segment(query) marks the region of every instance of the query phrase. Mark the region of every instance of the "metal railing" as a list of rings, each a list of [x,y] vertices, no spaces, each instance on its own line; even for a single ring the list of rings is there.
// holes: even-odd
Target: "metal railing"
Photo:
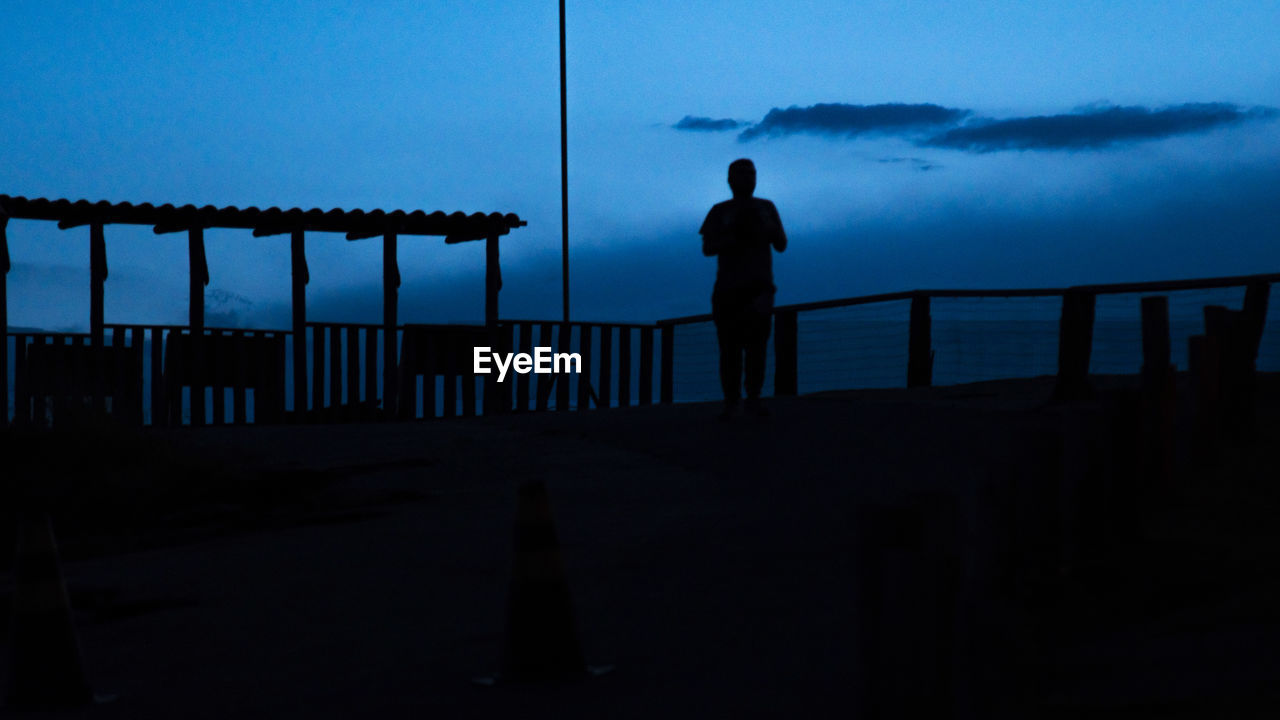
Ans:
[[[275,422],[337,422],[470,416],[489,413],[587,410],[716,398],[716,346],[710,314],[660,320],[655,324],[505,320],[493,325],[403,325],[396,329],[397,363],[385,362],[386,328],[379,324],[307,322],[301,342],[293,331],[206,328],[194,337],[186,326],[107,324],[99,345],[89,333],[8,332],[4,348],[13,392],[7,418],[16,423],[44,423],[81,416],[105,415],[131,424],[212,425]],[[766,390],[781,396],[826,389],[944,384],[979,379],[1055,373],[1066,386],[1084,382],[1091,371],[1139,372],[1142,341],[1140,298],[1164,293],[1173,296],[1175,347],[1198,329],[1202,307],[1237,303],[1259,323],[1263,365],[1280,364],[1280,333],[1264,331],[1267,291],[1280,273],[1234,277],[1041,289],[917,290],[775,307],[772,341],[773,372]],[[539,346],[581,356],[580,374],[480,376],[471,365],[471,351],[481,344],[500,352],[532,353]]]

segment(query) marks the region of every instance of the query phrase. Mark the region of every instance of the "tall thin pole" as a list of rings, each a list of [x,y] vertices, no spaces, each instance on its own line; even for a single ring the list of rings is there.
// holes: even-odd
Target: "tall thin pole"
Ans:
[[[569,240],[568,215],[567,136],[566,69],[565,14],[565,1],[559,1],[560,81],[560,123],[562,186],[562,277],[563,321],[568,322],[570,318],[569,301]]]

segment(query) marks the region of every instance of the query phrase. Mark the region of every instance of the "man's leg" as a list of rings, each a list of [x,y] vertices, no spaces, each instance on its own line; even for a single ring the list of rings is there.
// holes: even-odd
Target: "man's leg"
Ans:
[[[739,313],[734,312],[735,308],[718,297],[713,297],[713,317],[715,323],[720,356],[719,361],[719,373],[725,405],[729,407],[737,405],[740,399],[742,376],[742,345]]]
[[[746,375],[745,379],[748,409],[760,415],[763,409],[758,402],[763,386],[765,375],[768,338],[771,330],[772,314],[751,312],[748,318],[747,339],[745,343],[746,367]]]

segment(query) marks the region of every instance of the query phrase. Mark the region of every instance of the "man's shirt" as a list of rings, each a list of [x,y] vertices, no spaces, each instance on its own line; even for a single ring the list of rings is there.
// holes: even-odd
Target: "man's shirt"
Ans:
[[[703,238],[703,251],[705,255],[716,255],[718,262],[715,290],[773,289],[772,262],[772,250],[784,251],[788,242],[776,208],[770,200],[752,197],[725,201],[712,206],[699,231]]]

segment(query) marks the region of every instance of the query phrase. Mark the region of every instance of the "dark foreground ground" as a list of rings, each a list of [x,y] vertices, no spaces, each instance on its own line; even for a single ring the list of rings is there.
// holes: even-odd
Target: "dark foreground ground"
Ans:
[[[1280,492],[1275,488],[1280,404],[1266,397],[1256,444],[1224,447],[1214,467],[1191,471],[1188,418],[1179,424],[1177,476],[1159,487],[1140,486],[1125,459],[1127,394],[1065,408],[1044,407],[1052,384],[1042,379],[937,389],[851,392],[777,400],[771,418],[718,423],[712,404],[396,425],[234,428],[151,432],[83,431],[73,436],[5,435],[11,477],[41,477],[52,505],[84,657],[95,689],[118,699],[64,715],[100,718],[850,716],[877,686],[888,704],[921,690],[941,694],[956,717],[1275,717],[1280,708]],[[547,481],[586,657],[615,671],[577,684],[482,686],[471,681],[500,667],[518,484]],[[887,507],[924,507],[928,553],[908,541],[885,549],[868,540],[865,526]],[[870,621],[866,568],[876,568],[882,607]],[[6,566],[0,594],[13,588]],[[870,642],[873,625],[889,639]]]

